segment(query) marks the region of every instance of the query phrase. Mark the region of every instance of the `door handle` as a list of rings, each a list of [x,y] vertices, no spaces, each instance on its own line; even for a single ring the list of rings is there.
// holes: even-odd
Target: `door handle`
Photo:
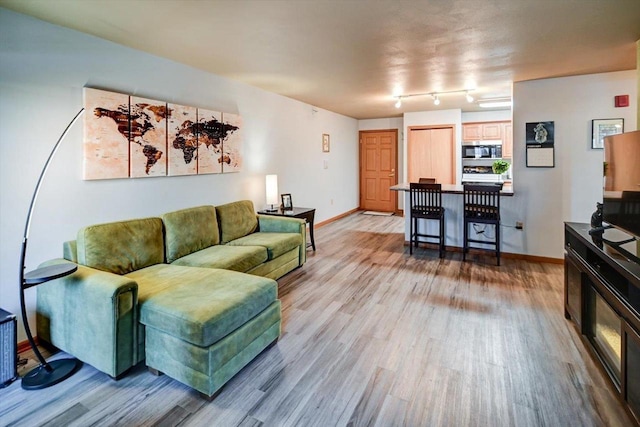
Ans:
[[[392,177],[396,176],[394,175],[396,174],[390,174],[387,176]]]

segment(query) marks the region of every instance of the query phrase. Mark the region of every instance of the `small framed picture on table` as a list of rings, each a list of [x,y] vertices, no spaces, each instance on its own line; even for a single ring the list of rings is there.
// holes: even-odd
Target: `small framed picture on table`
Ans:
[[[283,211],[291,210],[293,209],[292,200],[291,194],[287,193],[288,194],[282,194],[281,197],[282,203],[282,207]]]

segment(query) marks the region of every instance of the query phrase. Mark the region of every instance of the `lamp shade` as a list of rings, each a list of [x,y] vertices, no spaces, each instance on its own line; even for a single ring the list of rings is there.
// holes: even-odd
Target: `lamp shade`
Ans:
[[[278,196],[278,188],[277,175],[272,174],[270,175],[266,175],[266,203],[272,205],[276,205],[279,203]]]

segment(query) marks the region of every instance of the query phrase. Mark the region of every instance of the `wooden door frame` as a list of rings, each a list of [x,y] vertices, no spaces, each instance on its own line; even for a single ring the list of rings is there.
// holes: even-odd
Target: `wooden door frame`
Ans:
[[[410,152],[411,136],[411,130],[422,130],[439,129],[448,128],[452,130],[452,143],[451,147],[453,152],[452,152],[454,180],[454,185],[457,181],[457,176],[458,178],[457,169],[456,142],[456,124],[437,124],[433,125],[427,125],[407,126],[407,145],[406,150],[405,157],[407,157],[406,168],[406,174],[407,178],[410,176],[409,171],[408,153]]]
[[[363,135],[369,133],[393,132],[395,136],[395,168],[394,185],[398,185],[398,129],[378,129],[374,130],[373,129],[369,130],[359,130],[359,209],[362,210],[363,208],[363,201],[362,180],[363,176],[362,167],[363,169],[362,160],[362,148],[363,150],[362,137]],[[393,208],[394,212],[398,213],[398,196],[396,195],[393,199]]]

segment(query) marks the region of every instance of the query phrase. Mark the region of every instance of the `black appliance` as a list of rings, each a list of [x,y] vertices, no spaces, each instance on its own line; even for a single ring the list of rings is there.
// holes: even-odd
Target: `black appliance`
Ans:
[[[467,159],[494,158],[502,158],[502,141],[474,141],[472,142],[464,142],[462,146],[462,158]]]

